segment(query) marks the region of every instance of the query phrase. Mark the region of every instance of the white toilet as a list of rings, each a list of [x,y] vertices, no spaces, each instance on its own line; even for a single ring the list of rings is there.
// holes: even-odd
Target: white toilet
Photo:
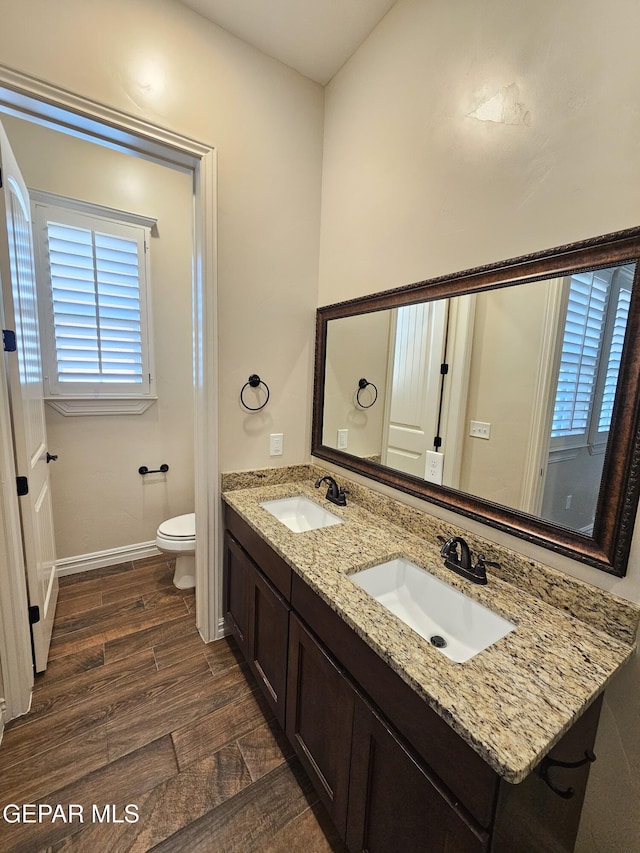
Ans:
[[[178,589],[189,589],[195,587],[195,543],[196,539],[195,520],[195,513],[190,513],[169,519],[161,523],[157,531],[156,542],[156,547],[161,551],[171,555],[176,558],[176,564],[173,582]]]

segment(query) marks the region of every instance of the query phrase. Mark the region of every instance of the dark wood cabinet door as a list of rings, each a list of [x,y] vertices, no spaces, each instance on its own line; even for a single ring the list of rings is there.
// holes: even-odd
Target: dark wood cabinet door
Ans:
[[[341,837],[345,837],[353,713],[356,693],[333,661],[292,612],[290,622],[287,716],[286,732],[296,752],[328,811]]]
[[[488,834],[473,824],[454,804],[454,800],[409,753],[383,721],[359,698],[354,716],[347,842],[350,850],[383,853],[479,853],[488,849]]]
[[[249,571],[255,571],[248,557],[231,535],[227,531],[224,542],[224,609],[228,625],[246,660],[248,656],[249,612],[248,583]]]
[[[246,659],[262,686],[268,702],[271,706],[280,725],[285,726],[289,607],[267,580],[253,566],[247,578],[249,594],[249,651]]]

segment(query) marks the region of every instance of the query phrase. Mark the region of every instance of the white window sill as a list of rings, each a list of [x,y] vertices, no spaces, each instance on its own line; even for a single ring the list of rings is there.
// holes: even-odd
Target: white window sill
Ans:
[[[147,396],[138,398],[134,397],[49,397],[44,399],[46,403],[64,416],[117,415],[129,414],[136,415],[144,413],[158,398]]]

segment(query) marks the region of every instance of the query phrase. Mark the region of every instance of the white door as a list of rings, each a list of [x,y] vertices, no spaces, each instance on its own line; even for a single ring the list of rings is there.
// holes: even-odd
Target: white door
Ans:
[[[32,625],[35,671],[42,672],[46,667],[58,590],[50,486],[48,471],[48,453],[44,406],[36,289],[28,191],[23,181],[3,128],[0,124],[0,273],[4,314],[3,326],[16,332],[17,351],[4,354],[8,378],[16,470],[17,476],[26,478],[29,492],[19,498],[29,601],[31,607],[39,610],[39,621]]]
[[[389,375],[384,431],[383,464],[400,471],[422,478],[426,478],[426,452],[434,449],[434,439],[438,430],[442,376],[440,368],[444,360],[447,317],[447,300],[437,300],[396,309],[395,334],[391,337]]]

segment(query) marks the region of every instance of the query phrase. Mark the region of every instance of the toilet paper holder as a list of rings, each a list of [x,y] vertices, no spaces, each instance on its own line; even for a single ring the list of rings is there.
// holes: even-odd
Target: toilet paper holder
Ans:
[[[161,465],[159,469],[150,469],[146,466],[142,466],[138,468],[138,473],[143,476],[148,474],[159,473],[166,473],[169,469],[169,465],[165,463]]]

